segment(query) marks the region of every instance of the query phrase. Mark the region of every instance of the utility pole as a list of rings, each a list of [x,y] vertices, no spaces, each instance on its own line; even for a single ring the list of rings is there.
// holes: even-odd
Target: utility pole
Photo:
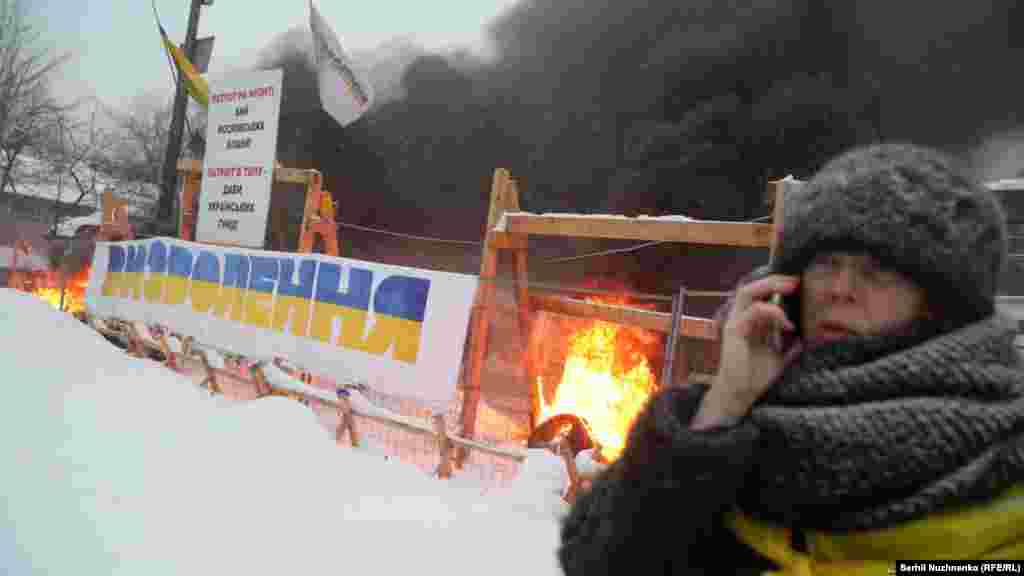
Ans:
[[[162,188],[158,206],[157,223],[161,230],[172,226],[176,237],[178,222],[173,217],[175,197],[177,190],[177,162],[182,140],[188,95],[184,83],[183,75],[179,73],[177,78],[171,125],[169,132],[163,169]],[[190,61],[194,61],[196,40],[201,6],[212,4],[212,0],[191,0],[184,50],[185,55]]]

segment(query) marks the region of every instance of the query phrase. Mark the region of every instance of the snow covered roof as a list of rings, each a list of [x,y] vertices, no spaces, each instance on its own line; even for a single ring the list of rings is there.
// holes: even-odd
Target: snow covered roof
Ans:
[[[69,218],[64,220],[58,225],[57,230],[58,235],[63,236],[73,236],[81,226],[101,226],[103,216],[101,211],[97,211],[84,216]]]
[[[986,185],[990,190],[999,191],[1020,190],[1024,190],[1024,179],[1016,178],[1018,179],[1009,179],[987,182]]]
[[[14,172],[17,176],[17,195],[35,197],[72,205],[78,198],[79,190],[73,179],[66,173],[61,176],[60,171],[53,163],[30,154],[21,154],[18,159]],[[82,198],[81,205],[98,207],[99,202],[98,195],[108,189],[113,190],[115,195],[124,197],[129,196],[134,200],[128,207],[129,214],[136,214],[146,206],[157,203],[159,195],[159,186],[146,182],[125,182],[94,170],[84,163],[76,166],[76,173],[83,182],[91,183],[95,181],[95,194],[91,193]]]

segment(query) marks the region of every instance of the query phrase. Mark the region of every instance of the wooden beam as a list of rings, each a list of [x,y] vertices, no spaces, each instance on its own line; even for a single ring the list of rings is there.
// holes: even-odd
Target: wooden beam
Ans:
[[[319,220],[318,210],[321,202],[320,178],[318,176],[313,178],[305,191],[305,197],[303,217],[300,227],[300,235],[298,245],[298,253],[311,253],[316,239],[316,234],[311,228],[311,224],[315,221]]]
[[[526,249],[528,245],[526,237],[521,235],[511,234],[507,232],[495,231],[490,231],[488,235],[487,241],[493,246],[498,249]]]
[[[531,400],[530,423],[530,429],[531,435],[537,424],[541,413],[541,405],[536,388],[529,383],[535,381],[536,375],[531,370],[531,364],[528,360],[528,354],[532,324],[532,312],[529,299],[528,248],[527,237],[522,235],[511,235],[510,239],[515,259],[516,277],[515,275],[516,300],[518,311],[518,324],[520,335],[520,345],[521,373],[525,379],[524,386],[529,392]],[[506,181],[508,190],[506,198],[505,211],[520,211],[519,191],[517,182],[511,178]]]
[[[772,197],[771,202],[773,209],[773,216],[774,230],[770,246],[770,253],[769,262],[774,261],[777,245],[782,233],[782,226],[784,215],[785,198],[787,194],[797,191],[803,186],[803,182],[795,179],[791,176],[788,176],[780,180],[770,181],[768,186],[769,194]]]
[[[279,166],[274,169],[274,180],[278,182],[300,184],[308,184],[316,171],[314,170],[288,168]]]
[[[197,213],[196,200],[199,198],[201,189],[201,175],[197,172],[185,172],[183,180],[183,186],[182,199],[180,203],[180,217],[179,230],[180,238],[187,241],[194,241],[197,221]]]
[[[473,438],[475,434],[476,422],[481,394],[481,383],[487,350],[488,334],[494,311],[491,304],[495,299],[495,285],[493,281],[497,270],[498,249],[489,241],[494,237],[488,233],[493,230],[506,203],[507,188],[506,182],[511,178],[507,170],[500,168],[495,170],[491,189],[488,219],[485,228],[485,240],[482,252],[480,279],[476,293],[474,310],[472,314],[468,356],[469,368],[467,378],[463,385],[463,398],[461,419],[462,433],[466,438]],[[456,456],[456,468],[461,469],[465,463],[469,453],[464,449],[460,449]]]
[[[710,245],[766,248],[770,247],[773,228],[771,224],[737,222],[693,221],[684,222],[662,220],[590,216],[586,217],[519,213],[505,215],[507,225],[506,229],[509,233],[522,234],[675,242]]]
[[[671,317],[669,313],[589,302],[576,299],[560,297],[548,294],[539,294],[535,291],[530,295],[531,305],[537,309],[572,316],[595,319],[642,328],[668,334],[671,328]],[[717,337],[711,319],[689,316],[682,316],[679,328],[682,336],[714,341]]]

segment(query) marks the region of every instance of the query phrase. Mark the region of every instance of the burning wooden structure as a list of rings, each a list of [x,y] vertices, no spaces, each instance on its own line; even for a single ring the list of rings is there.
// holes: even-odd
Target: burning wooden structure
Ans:
[[[687,380],[690,365],[683,342],[696,340],[711,344],[707,349],[713,351],[717,334],[710,319],[685,315],[685,298],[698,295],[681,288],[669,311],[632,301],[627,297],[574,297],[529,287],[527,239],[532,235],[619,239],[773,249],[776,235],[772,223],[699,221],[675,217],[653,218],[629,218],[611,215],[533,214],[520,211],[517,185],[508,172],[499,168],[495,174],[486,231],[477,304],[472,321],[468,376],[463,412],[463,431],[471,437],[475,432],[488,335],[494,317],[498,254],[503,250],[513,251],[515,266],[515,289],[524,365],[522,386],[531,392],[530,444],[538,446],[553,442],[569,445],[575,453],[594,447],[603,461],[614,460],[622,450],[629,426],[649,396],[659,387]],[[795,181],[788,179],[771,182],[775,222],[781,214],[784,191]],[[707,371],[713,373],[717,360],[712,357]]]
[[[571,481],[566,493],[570,498],[595,470],[577,470],[577,458],[586,451],[599,463],[613,461],[621,452],[630,424],[648,397],[659,388],[685,379],[690,366],[684,341],[713,343],[717,336],[710,319],[685,315],[685,298],[696,296],[721,296],[680,291],[667,303],[645,304],[627,293],[591,295],[579,290],[554,291],[528,282],[527,239],[532,235],[626,239],[771,249],[774,237],[772,223],[709,222],[675,218],[635,218],[557,214],[531,214],[520,211],[516,184],[505,169],[495,171],[484,243],[479,287],[471,323],[458,431],[449,430],[438,418],[412,418],[352,404],[348,398],[307,385],[315,377],[300,369],[287,369],[261,362],[226,362],[216,349],[167,332],[129,322],[97,326],[110,338],[122,339],[131,353],[142,356],[158,354],[171,369],[181,370],[188,365],[198,366],[204,388],[221,393],[236,380],[244,381],[255,396],[284,394],[304,402],[325,404],[338,413],[338,441],[358,442],[357,426],[386,425],[429,438],[436,455],[435,475],[444,478],[463,466],[471,450],[517,463],[526,459],[526,452],[482,443],[477,433],[488,336],[495,315],[498,252],[511,249],[515,263],[515,308],[522,358],[521,389],[531,402],[524,448],[549,448],[564,458]],[[335,216],[337,208],[316,171],[276,167],[274,181],[303,185],[305,200],[297,251],[339,255]],[[181,238],[192,241],[196,220],[194,207],[200,189],[201,163],[184,159],[178,166],[184,177],[180,224]],[[104,221],[97,238],[103,240],[133,239],[134,232],[123,216],[123,203],[104,197]],[[776,215],[781,208],[785,181],[773,183]]]

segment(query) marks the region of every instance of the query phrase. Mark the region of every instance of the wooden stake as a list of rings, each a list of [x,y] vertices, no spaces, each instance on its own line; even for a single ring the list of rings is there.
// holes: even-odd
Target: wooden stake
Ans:
[[[203,367],[206,376],[200,384],[200,387],[204,387],[214,394],[219,394],[221,391],[217,382],[216,373],[210,363],[205,351],[203,350],[195,350],[195,356],[198,357]]]
[[[140,358],[147,358],[146,347],[142,340],[142,336],[135,327],[133,323],[127,323],[125,330],[128,337],[128,348],[127,353],[132,356]]]
[[[325,253],[334,256],[339,256],[337,228],[334,203],[329,193],[321,188],[321,176],[319,172],[311,171],[309,182],[307,189],[303,220],[300,234],[299,253],[311,253],[317,237],[323,237]]]
[[[551,314],[538,314],[532,326],[531,341],[526,360],[529,367],[528,374],[529,380],[528,385],[531,410],[530,415],[530,434],[540,424],[539,420],[542,414],[542,406],[546,399],[543,395],[544,391],[538,384],[549,362],[549,354],[553,348],[545,341],[551,322]]]
[[[796,180],[791,175],[785,178],[769,182],[769,192],[772,199],[773,215],[772,220],[773,231],[771,235],[770,250],[770,261],[773,262],[778,243],[782,232],[782,225],[784,212],[785,196],[788,189],[799,187],[802,183]]]
[[[439,414],[435,414],[432,418],[439,456],[439,463],[434,473],[441,479],[447,479],[451,477],[452,473],[452,444],[448,436],[443,416]]]
[[[342,396],[337,400],[340,423],[336,435],[336,442],[340,444],[346,430],[348,431],[350,445],[355,448],[359,446],[359,438],[350,401],[347,397]]]
[[[172,370],[177,370],[176,354],[172,351],[168,341],[169,337],[167,333],[162,331],[157,339],[161,350],[165,358],[165,365]]]
[[[180,220],[179,235],[180,239],[188,241],[194,241],[197,216],[195,206],[200,194],[201,184],[201,172],[194,172],[185,170],[183,176],[183,187],[180,211]],[[181,171],[180,165],[178,170]]]
[[[568,436],[564,436],[559,441],[557,445],[557,454],[562,457],[564,463],[565,463],[569,478],[569,482],[566,491],[562,498],[570,504],[574,502],[578,494],[580,482],[580,478],[571,446],[571,442]]]
[[[110,190],[103,193],[102,198],[103,221],[100,226],[97,236],[97,241],[130,240],[135,238],[134,227],[128,222],[126,209],[128,204],[126,200],[116,198]]]
[[[336,218],[336,206],[330,193],[326,190],[322,190],[320,201],[320,221],[317,225],[318,231],[320,235],[324,240],[324,246],[327,254],[335,256],[341,256],[340,251]]]
[[[531,434],[537,423],[539,416],[539,400],[535,386],[536,378],[529,354],[530,336],[532,327],[527,258],[527,237],[522,235],[515,235],[512,242],[516,267],[515,284],[518,313],[518,321],[521,344],[521,363],[520,370],[526,380],[525,385],[530,395],[531,411],[529,417],[529,430]],[[520,211],[518,183],[510,177],[506,182],[507,189],[504,200],[504,207],[506,211],[516,212]]]
[[[272,385],[268,382],[260,364],[253,364],[249,370],[256,384],[256,390],[259,397],[269,396],[274,391]]]
[[[470,364],[469,381],[464,383],[464,393],[462,411],[462,436],[469,438],[474,438],[481,387],[482,370],[486,358],[487,338],[494,311],[492,305],[495,289],[494,281],[497,265],[497,249],[493,244],[491,233],[499,220],[504,202],[509,174],[507,170],[500,168],[495,171],[492,186],[488,218],[484,236],[485,240],[482,257],[480,279],[473,315],[469,360]],[[456,466],[461,468],[468,454],[466,450],[460,447],[456,460]]]

